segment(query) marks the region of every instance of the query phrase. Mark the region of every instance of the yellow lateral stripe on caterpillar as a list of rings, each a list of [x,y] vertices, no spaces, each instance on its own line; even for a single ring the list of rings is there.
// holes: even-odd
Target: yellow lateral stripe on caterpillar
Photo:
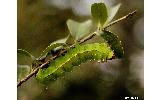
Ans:
[[[90,60],[90,61],[103,60],[105,61],[111,59],[113,56],[113,52],[110,47],[108,47],[106,43],[92,43],[94,44],[77,45],[76,47],[69,50],[67,52],[64,56],[61,56],[53,61],[51,61],[48,68],[46,69],[40,69],[38,73],[37,74],[37,78],[38,80],[43,82],[45,80],[53,80],[63,75],[64,75],[65,72],[68,72],[72,70],[73,66],[77,66],[80,65],[80,64]]]

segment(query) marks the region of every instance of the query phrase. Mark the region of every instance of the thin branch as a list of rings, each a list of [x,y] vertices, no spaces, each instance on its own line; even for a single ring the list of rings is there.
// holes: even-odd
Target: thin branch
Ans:
[[[17,83],[17,87],[21,86],[23,82],[24,83],[25,82],[34,75],[38,73],[36,72],[40,71],[38,70],[43,68],[48,64],[50,64],[48,63],[52,60],[54,60],[61,55],[67,51],[68,49],[64,49],[66,50],[62,50],[59,54],[54,56],[40,66],[39,66],[33,71],[23,79],[21,80]],[[119,22],[132,16],[136,13],[136,10],[134,11],[131,13],[130,13],[127,15],[119,19],[114,21],[104,28],[103,30],[105,30],[109,27]],[[96,34],[96,32],[93,32],[93,33],[84,38],[79,41],[79,44],[81,44],[93,38]],[[74,44],[70,46],[69,49],[74,47],[75,47],[75,44]]]
[[[50,64],[48,63],[52,60],[54,60],[62,54],[66,52],[68,50],[66,49],[62,51],[59,53],[59,54],[54,56],[40,66],[38,67],[28,75],[23,79],[21,80],[17,83],[17,87],[21,86],[21,84],[25,82],[34,75],[38,73],[36,72],[40,71],[38,70],[43,68],[48,64]],[[91,34],[80,41],[79,44],[83,43],[92,38],[97,34],[95,32]],[[70,46],[69,49],[75,47],[75,44],[74,44]]]
[[[91,34],[79,42],[82,43],[83,43],[93,38],[96,34],[96,32],[95,32]]]
[[[28,75],[23,79],[17,83],[17,87],[21,86],[21,84],[25,82],[31,77],[37,73],[40,68],[42,68],[50,62],[45,62],[45,63],[38,67]]]
[[[136,10],[132,12],[114,21],[110,23],[105,27],[104,28],[103,30],[107,30],[108,28],[109,27],[115,24],[127,19],[128,18],[132,17],[137,11],[138,10]]]

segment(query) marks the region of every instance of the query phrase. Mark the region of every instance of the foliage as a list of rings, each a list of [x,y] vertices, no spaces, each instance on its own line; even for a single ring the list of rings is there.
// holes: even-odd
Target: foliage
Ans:
[[[76,39],[74,40],[78,40],[82,38],[87,35],[90,31],[92,26],[92,21],[90,20],[88,20],[84,22],[80,23],[70,19],[67,21],[67,25],[71,35]]]
[[[25,56],[30,58],[30,59],[34,60],[35,58],[32,54],[27,51],[22,49],[18,49],[17,52],[17,53]]]
[[[96,31],[91,34],[89,34],[91,30],[92,26],[92,22],[90,19],[82,23],[74,21],[70,19],[67,21],[67,25],[70,32],[70,34],[66,37],[62,39],[55,41],[48,46],[40,55],[40,56],[36,58],[26,51],[21,49],[18,49],[18,53],[21,53],[29,57],[33,60],[32,66],[35,66],[40,69],[36,75],[37,80],[44,83],[48,82],[50,80],[54,80],[60,77],[65,75],[66,72],[70,72],[73,68],[74,66],[78,66],[83,63],[89,61],[105,61],[110,60],[114,58],[121,58],[123,54],[123,49],[120,41],[119,40],[117,35],[108,31],[102,30],[104,29],[103,25],[112,19],[119,8],[120,4],[114,7],[113,9],[109,10],[104,3],[96,3],[92,4],[91,9],[92,16],[98,28]],[[99,43],[81,44],[80,42],[76,42],[82,39],[83,40],[85,39],[87,35],[94,35],[92,34],[96,34],[101,37],[107,42],[103,43]],[[67,41],[71,36],[73,37],[75,44],[72,45],[74,46],[69,46]],[[49,61],[45,68],[39,68],[39,66],[40,66],[47,61]],[[17,74],[19,75],[24,71],[22,70]],[[55,56],[56,56],[56,59],[50,59]],[[110,17],[107,15],[111,15]],[[33,71],[35,67],[32,67],[34,68]],[[24,77],[26,76],[21,76]]]
[[[114,17],[118,11],[121,5],[121,3],[116,4],[115,6],[111,7],[108,8],[109,15],[106,22],[105,22],[104,26],[108,25],[109,23]]]
[[[108,15],[106,5],[103,3],[94,3],[93,5],[92,3],[91,10],[92,16],[96,23],[97,23],[98,27],[100,27],[106,22]]]
[[[30,66],[26,65],[18,65],[17,68],[17,80],[19,81],[25,77],[25,76],[29,74],[31,70],[30,71]]]

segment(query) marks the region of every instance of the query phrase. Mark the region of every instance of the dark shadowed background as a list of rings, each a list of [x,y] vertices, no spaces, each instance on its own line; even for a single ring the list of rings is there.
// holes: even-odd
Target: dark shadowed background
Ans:
[[[123,16],[136,9],[138,10],[137,14],[133,18],[126,21],[121,22],[109,28],[113,32],[119,35],[119,37],[123,44],[125,53],[123,58],[110,61],[104,63],[90,62],[82,64],[80,67],[75,67],[72,72],[66,74],[66,76],[59,79],[51,83],[46,86],[38,82],[34,77],[32,78],[17,89],[18,91],[18,100],[124,100],[124,96],[129,96],[138,97],[138,100],[143,100],[144,98],[144,62],[144,0],[104,0],[108,6],[112,6],[120,2],[122,4],[119,10],[114,19],[114,20]],[[67,19],[73,19],[77,21],[84,21],[91,18],[90,9],[91,4],[101,0],[17,0],[18,7],[17,11],[17,22],[18,26],[17,33],[17,47],[30,51],[34,56],[38,56],[42,51],[46,47],[52,42],[58,39],[63,38],[67,36],[69,32],[66,23]],[[29,63],[28,60],[23,60],[22,58],[18,58],[18,63],[24,64],[25,63]]]

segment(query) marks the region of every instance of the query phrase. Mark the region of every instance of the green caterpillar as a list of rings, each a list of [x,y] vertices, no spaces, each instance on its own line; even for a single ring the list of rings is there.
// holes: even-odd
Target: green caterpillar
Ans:
[[[53,80],[57,79],[57,78],[62,76],[67,72],[71,71],[74,66],[77,66],[87,61],[96,61],[100,60],[104,61],[108,60],[112,58],[114,54],[110,47],[107,46],[107,43],[95,43],[91,44],[77,45],[76,47],[69,50],[68,50],[66,54],[59,57],[53,61],[51,61],[48,68],[44,69],[40,69],[37,74],[36,78],[40,81],[44,83],[50,81],[48,80]]]
[[[105,39],[110,46],[112,50],[114,50],[115,57],[120,58],[123,56],[124,52],[121,42],[120,40],[119,42],[118,36],[115,34],[109,31],[102,31],[101,36],[104,40]]]

